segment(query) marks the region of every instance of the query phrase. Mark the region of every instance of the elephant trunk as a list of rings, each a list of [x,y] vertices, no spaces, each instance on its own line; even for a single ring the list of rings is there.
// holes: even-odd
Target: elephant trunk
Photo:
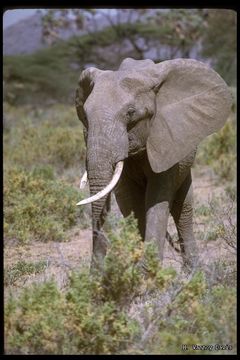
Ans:
[[[128,153],[128,140],[126,128],[114,128],[111,126],[114,120],[104,121],[98,121],[92,117],[92,119],[89,124],[87,143],[87,152],[86,163],[90,192],[91,197],[103,190],[112,180],[117,163],[127,157]],[[110,210],[110,194],[106,194],[92,203],[92,218],[93,240],[93,256],[102,258],[105,256],[107,248],[107,241],[102,232],[101,233],[101,228],[105,220],[107,212]],[[97,125],[101,123],[101,128]]]
[[[103,128],[97,130],[95,126],[92,131],[89,131],[87,143],[87,154],[86,163],[91,197],[100,192],[113,180],[113,175],[117,177],[117,173],[119,174],[118,179],[120,176],[122,168],[122,164],[117,163],[127,157],[128,151],[128,140],[127,136],[116,136],[120,132],[116,130],[108,134],[109,129],[107,126],[104,132]],[[101,227],[101,218],[104,214],[105,206],[107,199],[110,197],[106,194],[101,198],[97,198],[97,200],[92,203],[92,213],[94,222]]]
[[[107,213],[110,209],[110,193],[101,198],[91,203],[92,211],[92,227],[93,249],[92,260],[94,264],[98,264],[96,265],[100,267],[107,252],[108,242],[101,229],[106,217]],[[110,164],[102,164],[100,170],[100,166],[99,161],[97,164],[88,159],[87,164],[88,178],[89,182],[90,194],[92,196],[96,194],[109,184],[111,180],[113,174],[113,170]],[[101,159],[101,156],[98,157]]]

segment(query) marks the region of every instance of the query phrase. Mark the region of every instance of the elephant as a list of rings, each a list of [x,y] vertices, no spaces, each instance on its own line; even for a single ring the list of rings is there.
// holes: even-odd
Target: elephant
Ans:
[[[192,269],[199,261],[198,247],[193,232],[193,195],[191,171],[198,145],[205,137],[219,130],[227,120],[231,108],[232,98],[228,86],[220,76],[206,64],[197,60],[180,58],[156,63],[149,59],[141,60],[125,58],[117,71],[103,70],[92,67],[82,70],[76,91],[75,103],[77,114],[83,125],[83,130],[86,147],[86,172],[82,180],[82,186],[88,179],[90,191],[90,198],[80,201],[77,205],[92,203],[92,238],[93,242],[92,265],[100,268],[107,251],[108,241],[102,230],[106,216],[110,209],[110,193],[114,191],[117,203],[124,218],[133,213],[137,221],[140,234],[143,241],[156,243],[159,259],[162,263],[169,215],[173,216],[179,239],[180,249],[184,266]]]

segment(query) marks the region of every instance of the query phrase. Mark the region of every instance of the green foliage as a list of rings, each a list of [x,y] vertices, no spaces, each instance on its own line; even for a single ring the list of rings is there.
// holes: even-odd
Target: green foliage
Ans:
[[[72,272],[68,286],[64,292],[60,292],[53,281],[35,285],[30,288],[24,289],[18,298],[10,297],[5,307],[5,349],[7,354],[133,354],[137,353],[146,354],[203,354],[209,353],[214,354],[235,353],[236,345],[236,291],[225,281],[224,285],[219,283],[220,279],[214,285],[209,284],[204,273],[200,271],[196,272],[189,280],[180,280],[171,269],[161,269],[156,257],[156,249],[153,245],[144,247],[139,242],[139,236],[136,230],[136,222],[130,217],[120,223],[117,233],[110,235],[112,245],[107,255],[102,272],[89,272],[83,269],[79,272]],[[135,295],[140,299],[153,291],[157,294],[167,285],[176,289],[175,294],[167,303],[152,306],[151,332],[141,327],[139,320],[130,315],[128,309]],[[206,338],[208,344],[229,344],[233,350],[193,350],[192,345],[197,344],[206,344]],[[149,270],[145,273],[140,265],[143,255]],[[182,344],[186,344],[189,350],[185,353],[182,348]],[[139,317],[143,316],[140,311]]]
[[[111,241],[111,245],[105,258],[101,280],[98,286],[99,292],[99,296],[106,301],[114,301],[121,307],[125,306],[131,302],[134,298],[154,289],[159,289],[163,290],[175,276],[176,272],[172,269],[162,269],[159,262],[156,246],[150,243],[144,245],[138,232],[136,219],[131,215],[127,218],[121,220],[116,231],[108,233]]]
[[[15,238],[22,242],[27,242],[34,239],[42,241],[47,241],[52,240],[57,241],[61,241],[65,239],[65,231],[77,223],[77,219],[80,210],[76,206],[76,201],[79,197],[78,191],[63,182],[53,178],[53,172],[47,167],[42,167],[29,172],[15,168],[11,168],[5,171],[4,182],[4,231],[6,239]]]
[[[7,118],[6,121],[6,127],[4,137],[4,159],[10,164],[17,164],[23,168],[30,169],[37,164],[45,165],[47,164],[52,166],[61,173],[63,169],[74,166],[79,167],[79,163],[85,158],[85,147],[83,138],[82,127],[79,122],[74,108],[64,107],[60,105],[52,107],[46,110],[38,109],[38,110],[23,108],[20,111],[12,106],[6,105]]]
[[[80,214],[81,220],[84,208],[77,208],[76,203],[82,196],[77,190],[58,178],[60,174],[63,179],[66,169],[72,169],[74,182],[79,175],[81,164],[85,158],[85,149],[82,130],[74,108],[60,105],[45,108],[21,107],[17,108],[5,103],[6,116],[4,134],[4,210],[5,214],[4,221],[4,231],[7,239],[15,238],[21,242],[27,242],[35,239],[40,241],[57,240],[61,241],[66,239],[66,231],[76,224]],[[86,226],[86,220],[81,222],[81,226]]]
[[[207,23],[206,30],[203,37],[203,55],[212,58],[216,70],[229,84],[236,85],[236,63],[237,33],[236,28],[237,14],[235,11],[226,9],[208,10],[208,19]]]
[[[209,165],[213,168],[214,172],[218,175],[220,179],[230,181],[234,181],[236,174],[236,123],[232,115],[228,120],[222,129],[218,132],[211,135],[204,140],[199,146],[196,161],[197,164],[205,165]]]
[[[53,282],[49,282],[30,288],[24,290],[21,296],[18,300],[11,298],[6,305],[5,317],[6,347],[7,353],[22,354],[104,354],[115,353],[122,346],[126,346],[126,342],[131,340],[131,337],[136,333],[137,329],[135,322],[127,318],[126,314],[118,310],[113,302],[103,302],[96,304],[94,298],[94,294],[92,290],[94,283],[86,274],[82,273],[72,277],[71,283],[69,289],[66,293],[61,293]]]
[[[75,71],[70,67],[71,61],[68,47],[63,43],[55,45],[50,49],[46,49],[40,50],[33,54],[29,55],[5,56],[3,61],[4,71],[4,80],[5,86],[4,88],[5,100],[12,104],[16,105],[30,103],[38,105],[42,103],[50,103],[57,99],[60,101],[65,101],[69,98],[69,94],[74,94],[77,83],[76,69]]]
[[[15,300],[12,296],[7,304],[5,308],[5,350],[11,354],[31,354],[35,353],[40,354],[57,353],[59,344],[66,336],[64,332],[65,308],[64,300],[54,282],[48,282],[44,284],[35,284],[30,288],[25,288],[19,300]]]
[[[196,216],[200,216],[207,217],[211,214],[211,210],[209,206],[204,205],[200,205],[202,206],[199,206],[195,208],[195,212]]]
[[[236,353],[236,290],[227,286],[217,285],[208,289],[203,273],[199,272],[194,275],[191,281],[185,285],[180,293],[171,304],[168,311],[168,316],[158,322],[158,329],[148,343],[145,349],[146,353],[153,354],[159,353],[164,354],[219,354]],[[193,348],[194,344],[202,345],[209,345],[213,347],[206,350],[196,350]],[[230,345],[230,347],[225,349],[218,349],[214,347],[215,344],[226,345]],[[187,351],[182,348],[184,344],[188,347]]]
[[[68,332],[73,334],[73,341],[69,341],[70,353],[85,354],[105,354],[118,353],[121,348],[126,346],[138,332],[138,328],[136,322],[128,318],[126,313],[120,309],[115,301],[111,300],[110,296],[102,298],[98,295],[101,292],[102,278],[95,275],[90,278],[86,273],[80,273],[72,276],[70,288],[66,295],[68,305],[67,310],[67,315],[69,318],[66,329]]]
[[[136,231],[136,224],[131,217],[121,222],[118,235],[112,234],[111,238],[112,244],[105,260],[103,271],[89,273],[83,269],[79,272],[72,272],[69,284],[65,292],[57,290],[55,283],[51,282],[26,288],[18,299],[11,297],[6,305],[5,316],[5,341],[7,353],[29,354],[118,354],[128,348],[137,337],[140,331],[137,321],[129,317],[127,310],[130,298],[148,290],[148,275],[144,277],[141,269],[138,265],[138,261],[144,253],[141,245],[138,233]],[[149,250],[146,255],[147,262],[152,264],[152,271],[149,276],[156,279],[156,289],[162,288],[170,278],[174,277],[173,271],[162,273],[161,284],[158,284],[159,277],[152,274],[160,275],[160,267],[153,255],[154,250]]]
[[[101,296],[107,300],[112,301],[110,300],[116,301],[120,304],[125,303],[132,299],[132,297],[136,296],[141,280],[141,276],[139,268],[136,265],[139,260],[143,255],[143,248],[140,236],[138,233],[136,221],[131,215],[128,219],[121,221],[118,228],[118,232],[115,231],[110,233],[111,245],[104,262],[103,275],[99,287],[102,289]]]
[[[227,195],[232,201],[235,201],[236,199],[236,184],[228,184],[225,189],[225,191]]]
[[[39,261],[35,263],[29,262],[23,261],[25,260],[19,260],[15,265],[7,267],[4,271],[4,283],[6,286],[13,285],[17,280],[23,276],[27,275],[36,274],[40,273],[44,271],[46,267],[46,262],[44,261]]]

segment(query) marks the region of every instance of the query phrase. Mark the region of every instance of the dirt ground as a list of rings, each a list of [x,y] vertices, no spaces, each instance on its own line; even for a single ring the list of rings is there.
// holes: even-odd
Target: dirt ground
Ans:
[[[90,229],[82,230],[75,228],[68,234],[69,242],[51,242],[47,243],[35,242],[26,245],[16,246],[12,244],[7,244],[4,249],[4,268],[8,268],[21,260],[32,262],[45,261],[46,265],[44,272],[34,275],[24,275],[14,283],[14,292],[16,292],[25,286],[33,282],[42,282],[54,278],[61,289],[67,285],[69,270],[79,268],[81,264],[85,264],[89,265],[92,246]],[[213,196],[220,195],[223,191],[223,187],[216,184],[215,178],[212,172],[209,168],[203,168],[197,171],[193,168],[193,183],[195,204],[203,204],[207,205]],[[196,234],[199,250],[200,260],[205,264],[221,258],[222,259],[228,258],[232,256],[224,243],[219,240],[211,241],[206,242],[198,239]],[[180,272],[181,266],[181,258],[170,245],[166,241],[163,266],[171,266]],[[176,231],[172,218],[170,218],[168,229],[171,235]],[[204,223],[199,224],[195,218],[194,223],[195,230],[204,229]],[[116,203],[113,203],[113,211],[116,211]],[[7,293],[11,290],[12,286],[8,286]]]

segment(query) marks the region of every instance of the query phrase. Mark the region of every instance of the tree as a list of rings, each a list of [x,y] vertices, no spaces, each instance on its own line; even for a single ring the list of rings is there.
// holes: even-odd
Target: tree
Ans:
[[[223,77],[229,84],[236,85],[236,23],[237,17],[235,12],[231,10],[219,9],[217,10],[208,10],[207,25],[205,33],[203,37],[203,56],[213,59],[213,65],[215,68]]]
[[[205,26],[203,19],[204,15],[204,10],[191,9],[190,10],[178,9],[121,9],[108,10],[98,9],[92,10],[74,9],[66,10],[50,10],[43,16],[44,34],[52,43],[62,38],[60,33],[63,28],[75,28],[80,30],[82,37],[75,37],[72,42],[72,48],[75,48],[76,54],[82,62],[88,61],[93,62],[96,58],[98,64],[102,62],[102,67],[118,65],[124,57],[131,56],[139,59],[143,59],[149,57],[156,61],[160,61],[177,57],[185,57],[189,56],[191,48],[197,44]],[[111,51],[112,64],[108,64],[109,58],[100,48]]]

